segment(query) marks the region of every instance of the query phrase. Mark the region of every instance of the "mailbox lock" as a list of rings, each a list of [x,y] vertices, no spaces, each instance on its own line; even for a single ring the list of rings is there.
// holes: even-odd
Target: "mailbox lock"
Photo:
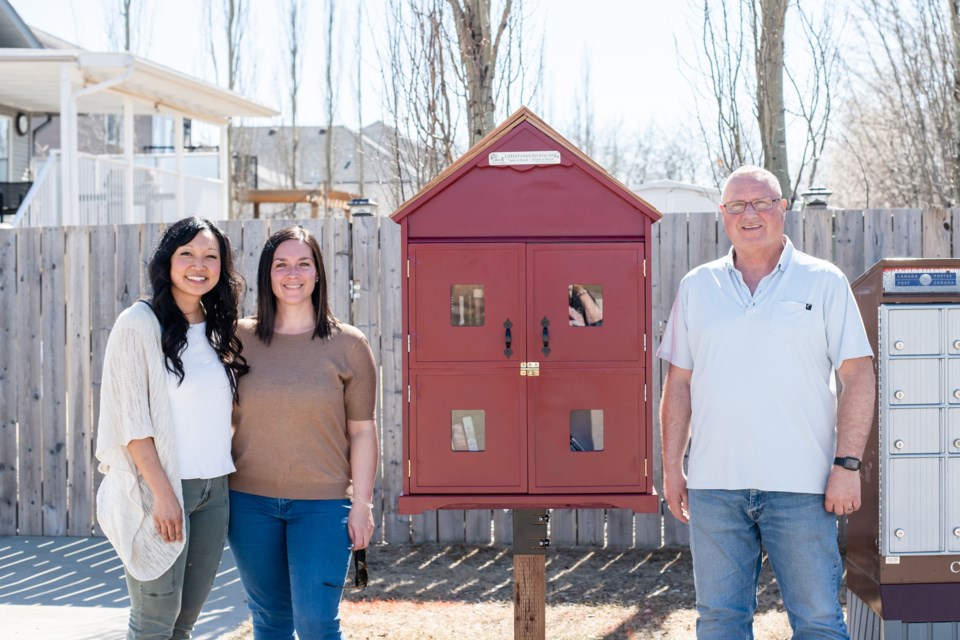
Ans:
[[[953,344],[954,348],[960,350],[960,340],[955,340]]]
[[[956,389],[953,394],[955,398],[960,399],[960,389]]]
[[[904,349],[905,345],[903,341],[896,341],[894,345],[895,349],[900,350]]]
[[[905,393],[901,390],[897,390],[896,392],[895,390],[894,396],[897,400],[901,400],[905,397]],[[960,392],[960,390],[957,391]]]
[[[904,445],[904,444],[903,440],[896,440],[894,444],[895,448],[898,449],[903,449]]]
[[[897,538],[901,538],[902,539],[905,535],[905,531],[902,529],[896,529],[894,533]]]
[[[954,537],[960,537],[960,527],[958,527],[953,530]]]
[[[960,438],[956,439],[955,439],[953,443],[954,447],[960,449]]]

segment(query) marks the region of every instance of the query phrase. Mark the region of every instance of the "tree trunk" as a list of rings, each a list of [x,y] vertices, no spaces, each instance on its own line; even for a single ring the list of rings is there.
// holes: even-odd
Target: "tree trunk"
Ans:
[[[952,54],[953,70],[953,119],[954,129],[953,206],[960,206],[960,0],[950,0],[950,17],[953,48]]]
[[[793,197],[788,166],[783,82],[784,62],[784,45],[783,36],[788,0],[754,0],[754,13],[758,1],[760,16],[754,16],[754,24],[760,20],[760,31],[756,57],[757,95],[758,118],[764,162],[764,167],[775,175],[780,183],[782,196],[793,202]]]
[[[467,114],[471,147],[493,129],[495,125],[494,83],[495,79],[497,54],[501,36],[506,28],[511,9],[512,0],[505,1],[501,19],[494,34],[491,28],[490,14],[491,8],[490,0],[448,0],[454,15],[466,88]]]

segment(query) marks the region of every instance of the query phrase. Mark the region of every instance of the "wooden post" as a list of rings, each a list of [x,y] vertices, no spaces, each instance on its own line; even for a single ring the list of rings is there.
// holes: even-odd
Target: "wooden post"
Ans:
[[[545,640],[545,599],[546,593],[545,560],[546,549],[549,545],[546,528],[550,517],[548,511],[540,510],[515,509],[513,513],[514,579],[514,640]]]

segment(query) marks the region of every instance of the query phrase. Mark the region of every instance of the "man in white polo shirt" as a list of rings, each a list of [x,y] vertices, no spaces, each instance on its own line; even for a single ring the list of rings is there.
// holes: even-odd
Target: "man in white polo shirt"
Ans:
[[[683,278],[657,355],[670,363],[663,391],[661,410],[665,501],[675,517],[689,523],[698,611],[697,636],[701,639],[753,638],[752,625],[763,546],[767,550],[796,638],[849,638],[838,599],[842,569],[837,543],[836,516],[851,513],[860,507],[859,463],[872,421],[876,391],[871,351],[848,281],[836,266],[796,250],[784,234],[785,202],[775,175],[758,167],[747,166],[737,169],[726,181],[720,207],[725,230],[733,245],[727,256],[696,268]],[[835,370],[842,384],[839,400],[832,383]],[[687,475],[683,463],[688,442],[690,447]]]

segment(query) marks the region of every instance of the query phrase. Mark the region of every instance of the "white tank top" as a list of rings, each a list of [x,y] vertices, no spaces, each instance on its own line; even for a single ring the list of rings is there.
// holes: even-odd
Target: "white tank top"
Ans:
[[[205,335],[206,322],[189,326],[187,334],[187,345],[181,357],[185,374],[183,381],[178,385],[177,375],[167,370],[167,381],[180,468],[181,479],[206,479],[219,477],[235,471],[231,453],[231,429],[232,395],[226,370]]]

